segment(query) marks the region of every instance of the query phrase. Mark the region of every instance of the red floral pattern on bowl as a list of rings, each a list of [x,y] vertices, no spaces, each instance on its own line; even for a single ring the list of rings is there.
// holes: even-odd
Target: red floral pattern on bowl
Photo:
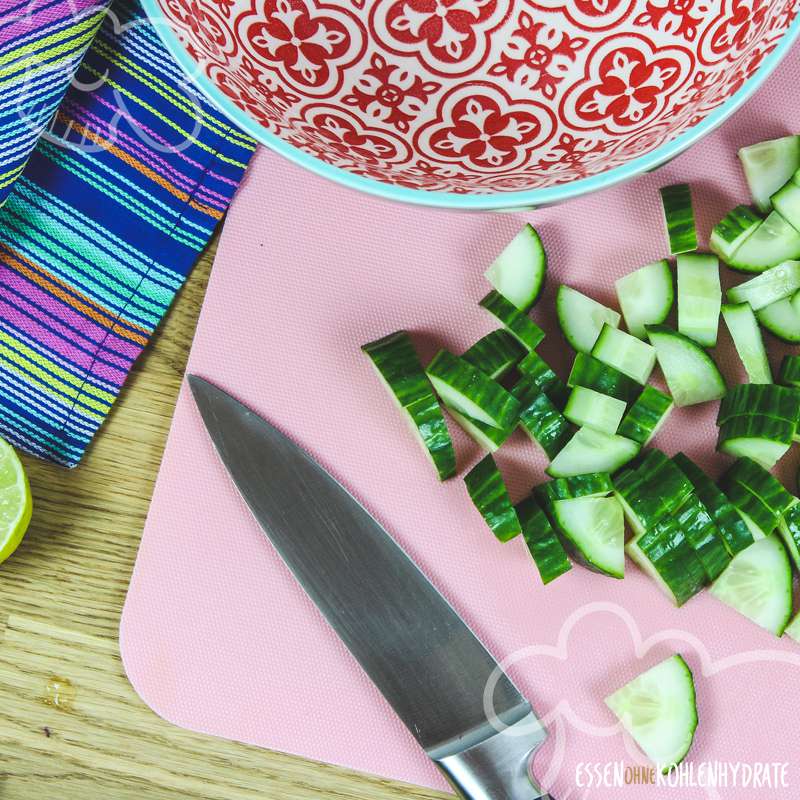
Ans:
[[[230,99],[268,131],[326,163],[364,177],[425,191],[483,194],[537,189],[600,174],[657,148],[699,123],[740,89],[782,37],[798,12],[796,0],[407,0],[158,0],[162,11],[203,73]]]

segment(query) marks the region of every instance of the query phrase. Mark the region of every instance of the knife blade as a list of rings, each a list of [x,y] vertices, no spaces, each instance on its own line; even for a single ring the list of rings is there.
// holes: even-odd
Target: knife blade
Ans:
[[[550,797],[539,789],[530,773],[530,759],[547,735],[526,700],[467,625],[389,534],[339,482],[289,438],[226,392],[198,376],[189,375],[189,385],[207,431],[230,477],[279,555],[393,709],[455,789],[465,800],[533,800]],[[486,687],[492,687],[490,712],[487,708]]]

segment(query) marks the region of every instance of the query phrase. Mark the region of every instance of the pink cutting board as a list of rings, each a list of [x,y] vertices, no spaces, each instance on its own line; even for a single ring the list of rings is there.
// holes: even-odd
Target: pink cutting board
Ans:
[[[549,286],[534,315],[549,334],[540,350],[564,376],[571,358],[553,319],[553,295],[558,283],[567,282],[612,303],[614,278],[666,253],[657,187],[673,182],[692,182],[702,238],[726,210],[747,197],[735,155],[738,146],[800,129],[795,93],[800,82],[799,51],[734,119],[664,169],[617,188],[554,208],[519,214],[460,214],[393,205],[328,183],[265,151],[259,152],[228,216],[188,368],[226,388],[293,436],[353,491],[401,543],[499,658],[512,660],[511,672],[550,727],[551,738],[537,761],[538,774],[557,798],[751,798],[753,787],[719,790],[641,786],[589,788],[585,764],[642,761],[601,701],[606,694],[676,649],[683,654],[696,674],[700,719],[691,762],[788,762],[786,786],[765,791],[768,797],[799,797],[797,720],[800,716],[800,645],[775,639],[705,593],[677,611],[632,563],[623,582],[576,569],[543,588],[521,540],[499,545],[472,509],[460,477],[440,485],[358,346],[398,328],[409,328],[425,360],[443,345],[459,352],[495,325],[476,303],[488,289],[481,272],[524,221],[531,220],[542,234],[550,259]],[[225,475],[185,387],[176,412],[120,627],[124,665],[136,690],[157,713],[180,726],[441,789],[445,784],[280,562]],[[716,474],[726,462],[714,452],[716,404],[676,411],[656,443],[670,454],[682,448]],[[498,456],[516,499],[543,478],[544,459],[524,436],[517,434]],[[742,379],[727,332],[721,331],[717,357],[730,380]],[[462,471],[479,456],[477,448],[452,424]],[[780,474],[794,487],[795,452],[785,458]]]

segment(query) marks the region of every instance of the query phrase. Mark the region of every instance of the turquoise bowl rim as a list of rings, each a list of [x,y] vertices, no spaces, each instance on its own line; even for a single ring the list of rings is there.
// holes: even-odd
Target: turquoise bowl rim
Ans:
[[[468,211],[489,210],[514,210],[554,204],[628,180],[654,169],[675,157],[726,120],[759,88],[788,52],[800,32],[800,14],[796,16],[772,52],[767,55],[757,70],[739,90],[697,124],[674,139],[649,152],[602,173],[555,186],[512,192],[498,192],[491,194],[460,194],[407,188],[356,175],[344,169],[333,166],[299,149],[263,128],[258,122],[237,106],[198,68],[198,64],[182,46],[169,20],[160,8],[158,0],[140,0],[157,33],[172,56],[204,95],[241,130],[257,141],[312,172],[345,186],[386,199],[418,205]]]

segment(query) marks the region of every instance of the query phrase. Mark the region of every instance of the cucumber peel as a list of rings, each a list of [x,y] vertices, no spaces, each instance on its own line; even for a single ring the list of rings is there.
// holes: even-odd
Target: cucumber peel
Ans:
[[[680,254],[695,250],[697,246],[697,236],[690,187],[686,184],[678,184],[664,187],[660,190],[670,254]]]
[[[709,248],[720,257],[726,263],[740,245],[752,234],[762,221],[761,217],[751,210],[748,206],[740,205],[728,213],[712,230],[709,241]]]
[[[510,541],[522,532],[521,525],[500,472],[491,454],[486,456],[469,471],[464,479],[469,495],[473,503],[496,538],[502,542]]]
[[[523,539],[540,575],[542,583],[546,585],[571,569],[572,565],[563,546],[542,509],[533,497],[529,497],[517,504],[515,509],[522,528]]]
[[[462,358],[485,373],[491,378],[497,380],[506,375],[523,357],[527,352],[512,335],[502,328],[491,332],[477,341],[462,354]]]
[[[498,292],[493,290],[480,301],[479,305],[495,317],[504,327],[513,336],[528,350],[534,350],[544,338],[544,331],[530,318],[526,312],[519,309]]]
[[[674,405],[672,397],[647,384],[622,420],[617,431],[621,435],[633,440],[645,447],[654,438],[666,420]]]

